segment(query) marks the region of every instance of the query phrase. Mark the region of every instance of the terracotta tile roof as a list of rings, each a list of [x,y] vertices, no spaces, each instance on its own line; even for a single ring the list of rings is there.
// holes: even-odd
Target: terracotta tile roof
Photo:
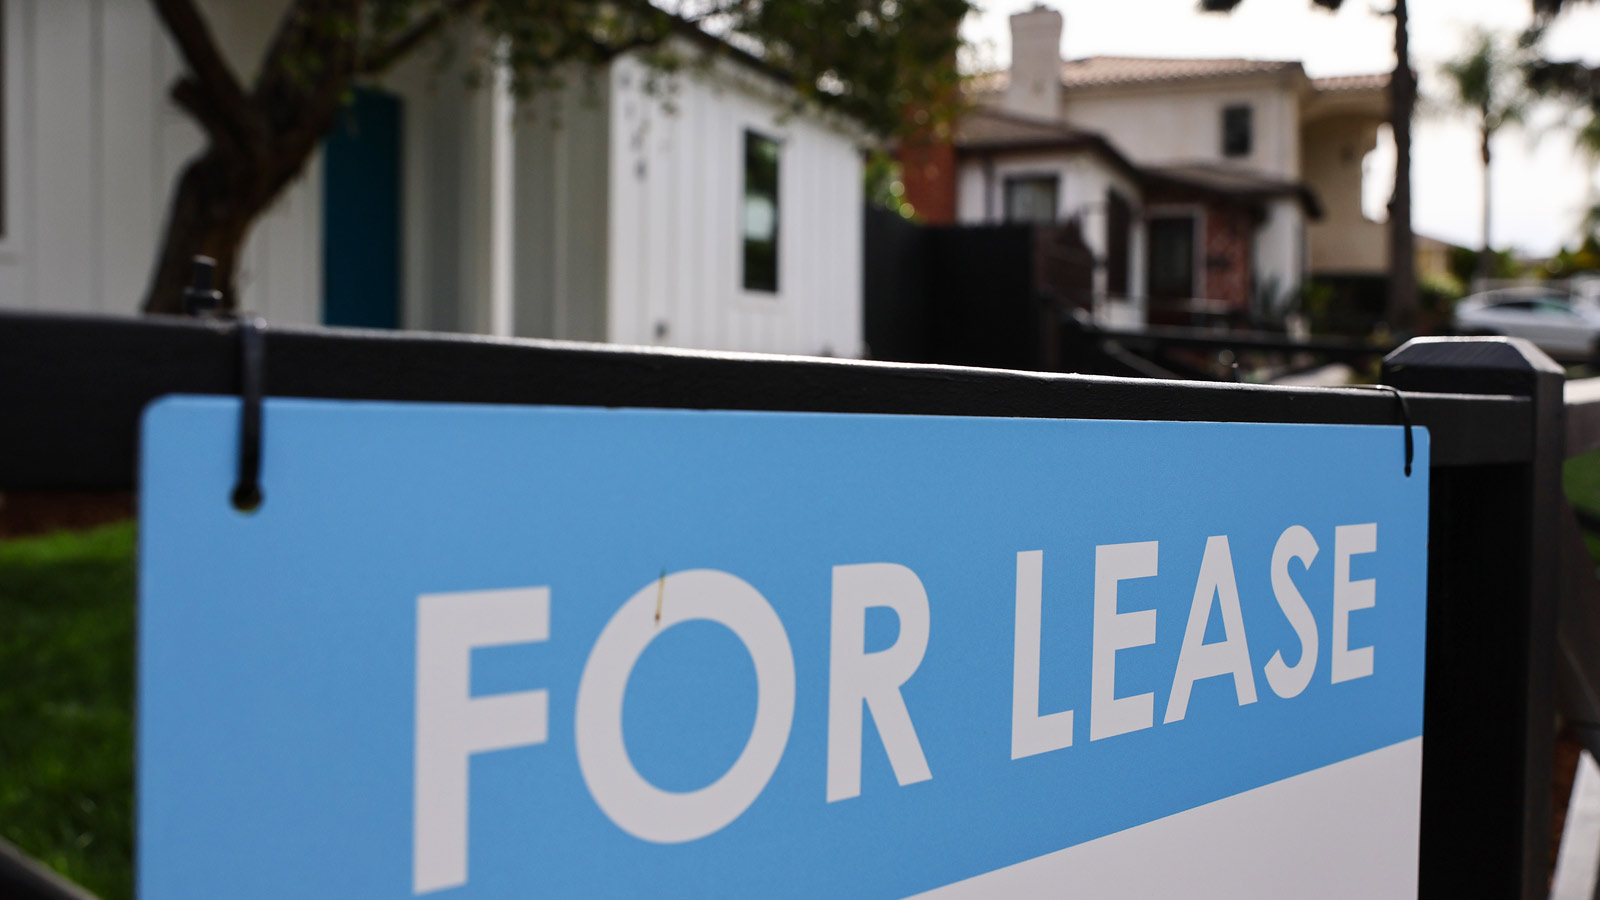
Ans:
[[[1311,80],[1312,87],[1318,91],[1344,91],[1382,89],[1388,86],[1390,79],[1389,73],[1376,74],[1317,78]]]
[[[1096,56],[1062,62],[1062,83],[1067,89],[1112,85],[1169,82],[1287,72],[1301,67],[1298,62],[1235,58],[1201,59]],[[1342,76],[1310,79],[1310,83],[1314,90],[1331,92],[1381,89],[1388,85],[1389,73]],[[1002,70],[975,75],[969,81],[969,89],[977,93],[1005,90],[1010,74]]]
[[[1081,59],[1064,61],[1062,65],[1062,83],[1068,88],[1120,84],[1163,82],[1286,72],[1300,69],[1300,63],[1289,61],[1252,60],[1239,58],[1205,59],[1154,58],[1097,56]]]

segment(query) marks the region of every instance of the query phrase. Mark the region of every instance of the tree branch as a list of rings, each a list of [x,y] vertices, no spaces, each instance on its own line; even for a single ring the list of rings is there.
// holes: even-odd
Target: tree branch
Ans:
[[[247,130],[240,114],[248,107],[248,100],[240,83],[222,55],[206,23],[191,0],[153,0],[156,10],[168,32],[177,45],[197,89],[210,95],[213,113],[230,118],[233,127]]]
[[[360,74],[369,76],[382,73],[419,45],[434,35],[451,17],[465,13],[472,8],[482,5],[483,0],[447,0],[418,19],[402,32],[374,52],[364,54],[357,68]]]
[[[663,42],[669,35],[665,34],[638,34],[623,42],[616,44],[606,44],[597,40],[592,42],[597,60],[602,64],[611,62],[618,57],[633,50],[657,46]]]
[[[707,46],[726,47],[726,42],[701,30],[701,24],[718,17],[732,15],[734,11],[749,4],[750,0],[732,0],[722,5],[712,5],[692,15],[686,16],[657,7],[648,0],[624,0],[624,5],[632,5],[643,15],[659,16],[666,27],[660,31],[644,30],[619,43],[605,44],[599,41],[592,41],[599,63],[608,63],[626,52],[656,46],[668,40],[676,33],[701,42]]]
[[[236,129],[237,123],[219,110],[212,97],[204,90],[195,76],[189,75],[178,79],[171,87],[169,95],[175,104],[190,114],[215,143],[240,149],[240,132]]]
[[[270,148],[271,162],[265,167],[271,194],[277,191],[277,179],[298,172],[332,124],[356,73],[358,52],[358,28],[363,0],[296,0],[290,10],[286,12],[265,53],[253,92],[253,103],[260,113],[264,129],[262,144]]]

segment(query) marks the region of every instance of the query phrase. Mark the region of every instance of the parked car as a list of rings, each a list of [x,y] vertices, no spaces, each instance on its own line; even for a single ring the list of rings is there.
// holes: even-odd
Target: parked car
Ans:
[[[1590,359],[1596,356],[1597,339],[1600,335],[1600,304],[1573,298],[1564,292],[1538,287],[1498,289],[1466,297],[1456,305],[1453,315],[1454,330],[1463,334],[1495,334],[1526,338],[1554,357]]]

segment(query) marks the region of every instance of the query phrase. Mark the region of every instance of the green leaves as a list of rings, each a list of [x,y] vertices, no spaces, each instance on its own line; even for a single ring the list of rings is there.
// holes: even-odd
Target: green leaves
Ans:
[[[801,98],[843,110],[881,134],[907,129],[907,108],[944,113],[958,97],[955,59],[961,21],[974,6],[967,0],[689,0],[670,10],[641,0],[380,0],[369,3],[355,39],[367,64],[358,67],[364,73],[387,67],[426,42],[449,36],[466,43],[483,81],[496,66],[508,70],[513,92],[522,97],[559,84],[573,63],[599,65],[629,50],[649,51],[651,63],[670,68],[682,62],[677,54],[658,52],[680,36],[703,48],[708,34],[729,45],[712,51],[749,55],[792,87]]]
[[[1472,113],[1486,136],[1492,135],[1503,126],[1521,122],[1534,99],[1525,86],[1523,71],[1532,51],[1503,35],[1480,28],[1472,33],[1465,53],[1441,65],[1439,71],[1446,90],[1435,101],[1446,110]]]

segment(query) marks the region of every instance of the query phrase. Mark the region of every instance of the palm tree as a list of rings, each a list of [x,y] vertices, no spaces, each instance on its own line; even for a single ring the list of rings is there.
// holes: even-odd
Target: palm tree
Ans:
[[[1584,237],[1600,239],[1600,203],[1589,207],[1585,212],[1580,224]]]
[[[1571,116],[1566,123],[1573,128],[1574,147],[1594,166],[1600,166],[1600,66],[1591,66],[1579,60],[1552,60],[1544,58],[1541,46],[1546,31],[1560,9],[1539,11],[1532,26],[1523,33],[1518,45],[1528,49],[1522,71],[1528,90],[1537,96],[1554,100],[1569,109]],[[1588,206],[1580,223],[1582,240],[1593,240],[1600,236],[1600,204],[1595,203],[1594,183],[1591,179],[1586,184]]]
[[[1474,31],[1463,55],[1441,65],[1439,71],[1444,83],[1445,93],[1438,99],[1449,109],[1472,117],[1478,130],[1482,165],[1483,195],[1482,218],[1482,251],[1479,257],[1477,274],[1482,277],[1488,276],[1492,259],[1490,180],[1493,136],[1503,127],[1522,123],[1532,98],[1521,79],[1522,53],[1509,40],[1481,28]]]
[[[1580,151],[1586,155],[1592,164],[1600,164],[1600,110],[1592,109],[1588,113],[1587,121],[1578,130],[1575,141]],[[1600,202],[1591,205],[1586,209],[1580,226],[1586,238],[1600,239]],[[1596,102],[1600,106],[1600,96],[1596,96]],[[1594,184],[1590,181],[1590,192]],[[1595,195],[1590,193],[1591,199]]]

